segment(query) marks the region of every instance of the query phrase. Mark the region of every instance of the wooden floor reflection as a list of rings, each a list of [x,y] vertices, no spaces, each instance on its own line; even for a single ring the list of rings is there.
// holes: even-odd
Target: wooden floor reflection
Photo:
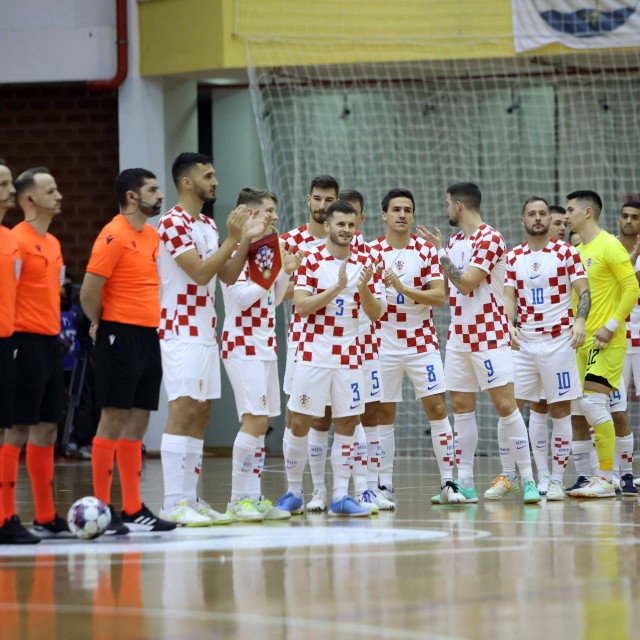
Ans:
[[[92,639],[190,638],[293,639],[356,638],[515,638],[622,639],[640,637],[640,596],[639,575],[640,505],[617,500],[575,501],[524,506],[517,494],[499,502],[455,507],[431,506],[428,500],[438,485],[435,461],[400,461],[395,465],[399,511],[365,520],[344,520],[308,515],[286,522],[186,530],[163,535],[140,534],[117,540],[42,543],[32,547],[0,547],[0,638]],[[59,464],[56,469],[57,504],[62,514],[76,497],[91,494],[90,463]],[[227,499],[230,485],[230,460],[207,459],[203,471],[203,496],[220,508]],[[143,471],[143,495],[153,509],[160,505],[162,486],[160,460],[146,460]],[[285,487],[282,460],[274,460],[263,476],[266,493],[275,500]],[[498,468],[498,460],[481,459],[478,463],[478,489],[485,489]],[[32,517],[27,476],[20,474],[19,508],[24,522]]]

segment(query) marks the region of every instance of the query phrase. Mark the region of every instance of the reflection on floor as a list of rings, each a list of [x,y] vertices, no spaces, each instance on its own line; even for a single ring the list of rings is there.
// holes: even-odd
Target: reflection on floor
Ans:
[[[116,540],[64,541],[21,547],[0,547],[0,638],[90,639],[193,638],[290,639],[369,638],[616,638],[637,638],[640,619],[640,506],[618,499],[525,505],[517,493],[500,502],[461,506],[431,506],[428,499],[439,487],[435,461],[401,460],[396,465],[397,512],[358,520],[329,519],[323,515],[297,517],[290,521],[177,531],[165,535],[137,534]],[[91,494],[90,463],[68,463],[56,467],[57,506],[62,514],[77,497]],[[230,485],[230,461],[225,459],[205,459],[202,496],[220,509],[227,502]],[[147,460],[143,472],[143,499],[156,510],[161,502],[162,481],[159,460]],[[286,487],[281,460],[274,460],[263,476],[265,493],[275,500]],[[476,479],[479,492],[488,486],[499,465],[497,460],[479,459]],[[32,517],[28,477],[20,475],[19,509],[24,523]]]

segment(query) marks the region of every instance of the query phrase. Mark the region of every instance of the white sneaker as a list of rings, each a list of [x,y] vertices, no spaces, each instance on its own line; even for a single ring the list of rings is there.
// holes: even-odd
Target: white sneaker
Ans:
[[[441,489],[439,504],[462,504],[466,502],[465,497],[459,491],[455,483],[449,479]]]
[[[484,492],[484,498],[490,500],[499,500],[508,494],[518,492],[520,488],[516,480],[512,481],[503,476],[499,476],[494,478],[492,486]]]
[[[288,519],[292,516],[291,512],[280,509],[276,506],[268,499],[261,495],[260,499],[254,502],[255,509],[263,515],[264,520],[281,520]]]
[[[540,479],[536,487],[540,495],[542,496],[546,495],[550,485],[551,479],[549,474],[544,473]]]
[[[363,492],[357,492],[355,495],[355,499],[358,505],[362,507],[366,508],[370,510],[372,514],[378,514],[379,508],[374,500],[371,492],[368,489]]]
[[[327,497],[327,493],[323,490],[319,489],[313,491],[311,500],[307,503],[306,508],[307,512],[317,513],[326,511],[328,506]]]
[[[592,477],[587,485],[579,489],[572,491],[572,497],[587,498],[602,498],[615,497],[615,487],[603,478],[599,476]]]
[[[393,488],[388,488],[385,486],[378,486],[378,492],[388,500],[394,504],[394,507],[397,507],[397,497],[395,492]]]
[[[545,495],[547,501],[561,501],[565,499],[565,494],[563,486],[560,481],[550,479],[548,487]],[[540,489],[537,490],[540,492]]]
[[[206,517],[210,520],[210,525],[221,525],[230,524],[235,520],[226,513],[221,513],[212,508],[210,504],[199,498],[196,503],[190,503],[190,506],[200,514]]]
[[[229,502],[227,506],[227,515],[242,522],[258,522],[264,520],[264,515],[257,510],[254,502],[245,497],[234,501]]]
[[[212,523],[208,517],[199,513],[187,503],[187,500],[180,500],[174,507],[165,510],[164,508],[160,510],[160,517],[164,519],[175,523],[180,526],[189,527],[199,527],[210,526]]]
[[[370,489],[368,490],[371,495],[373,500],[377,506],[379,510],[386,510],[393,511],[396,507],[395,503],[388,499],[377,489]]]

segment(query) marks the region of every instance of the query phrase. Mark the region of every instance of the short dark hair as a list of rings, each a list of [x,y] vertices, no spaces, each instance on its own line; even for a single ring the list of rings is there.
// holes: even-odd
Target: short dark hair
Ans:
[[[640,201],[632,200],[626,202],[622,205],[621,210],[626,207],[634,208],[635,209],[640,210]]]
[[[364,198],[362,194],[358,191],[354,189],[346,189],[339,192],[338,196],[338,200],[342,201],[351,202],[359,202],[361,209],[364,210]]]
[[[554,204],[549,206],[549,210],[550,214],[562,214],[562,215],[566,214],[566,209],[563,207],[559,205]]]
[[[275,193],[267,190],[251,187],[244,187],[240,192],[237,199],[237,206],[244,204],[246,205],[253,204],[261,204],[264,199],[269,198],[273,200],[276,205],[278,201]]]
[[[601,198],[596,192],[589,190],[576,190],[567,195],[567,200],[571,200],[576,199],[589,202],[594,210],[595,219],[597,219],[602,211],[603,205]]]
[[[172,177],[175,185],[178,186],[180,179],[188,173],[196,164],[209,164],[213,165],[213,160],[212,156],[203,153],[187,152],[183,152],[177,156],[172,165]]]
[[[469,182],[461,182],[450,185],[447,189],[447,193],[451,196],[451,199],[459,201],[468,209],[478,211],[480,207],[482,196],[480,189],[476,184]]]
[[[542,197],[538,196],[531,196],[524,202],[522,210],[522,214],[523,216],[527,206],[527,205],[533,202],[540,201],[544,202],[548,209],[549,205],[546,199]]]
[[[22,194],[28,189],[35,185],[35,176],[39,174],[46,174],[50,175],[49,169],[43,166],[39,166],[28,169],[24,171],[18,176],[14,182],[14,187],[16,191],[16,200],[19,200]]]
[[[415,202],[413,194],[409,190],[401,188],[395,188],[390,190],[389,190],[382,200],[382,209],[385,213],[388,209],[389,203],[392,199],[402,197],[411,200],[415,212]]]
[[[156,179],[156,176],[149,170],[141,168],[130,168],[120,172],[116,178],[115,183],[115,192],[120,206],[125,206],[127,202],[126,192],[132,190],[138,194],[147,179]]]
[[[337,200],[330,205],[327,209],[325,217],[325,222],[327,222],[332,218],[334,213],[341,213],[358,215],[355,209],[349,202],[345,201]]]
[[[335,178],[329,175],[323,174],[317,176],[313,178],[310,185],[309,194],[313,192],[314,188],[323,189],[334,189],[337,198],[339,191],[339,185]]]

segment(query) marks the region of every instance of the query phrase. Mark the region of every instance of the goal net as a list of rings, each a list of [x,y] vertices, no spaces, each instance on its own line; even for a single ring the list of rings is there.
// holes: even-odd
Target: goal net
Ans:
[[[456,25],[452,22],[451,33],[404,41],[386,38],[385,21],[394,20],[392,2],[385,2],[378,35],[346,33],[342,26],[331,33],[313,33],[314,16],[311,3],[237,2],[236,32],[246,40],[252,100],[269,188],[278,193],[281,231],[303,224],[309,218],[305,200],[311,178],[323,172],[335,176],[342,188],[355,188],[364,194],[367,217],[361,230],[368,241],[384,234],[380,200],[390,187],[410,188],[416,198],[416,223],[440,228],[446,237],[451,233],[446,212],[446,186],[457,181],[475,181],[483,191],[482,219],[502,232],[509,248],[525,240],[519,219],[523,201],[531,195],[542,195],[552,204],[565,204],[568,192],[585,188],[599,192],[606,204],[600,221],[607,230],[617,233],[617,216],[622,202],[640,193],[640,54],[638,50],[576,52],[571,54],[486,57],[488,39],[512,38],[497,32],[465,47],[465,57],[446,57]],[[398,406],[396,425],[396,450],[399,455],[432,456],[427,420],[409,382],[405,380],[404,403]],[[497,456],[496,415],[487,393],[478,394],[479,452]],[[364,2],[330,0],[320,4],[322,13],[334,12],[337,26],[346,11],[366,10]],[[443,354],[450,311],[447,304],[434,312]],[[335,59],[344,43],[356,44],[360,61],[341,65]],[[434,46],[434,37],[444,60],[421,60]],[[285,20],[273,7],[283,4],[296,13]],[[418,3],[406,2],[410,13],[403,20],[418,19]],[[630,424],[638,426],[638,404],[630,403]],[[455,3],[429,3],[447,13]],[[394,61],[400,46],[406,59]],[[370,11],[382,11],[380,3],[372,3]],[[300,64],[309,60],[321,60],[323,64]],[[285,30],[292,21],[300,28]]]

